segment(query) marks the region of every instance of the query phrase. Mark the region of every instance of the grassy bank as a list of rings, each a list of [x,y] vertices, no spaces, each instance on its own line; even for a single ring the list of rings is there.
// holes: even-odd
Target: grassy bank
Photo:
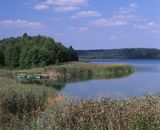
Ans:
[[[95,79],[102,79],[121,78],[127,76],[134,72],[134,68],[131,66],[126,64],[112,65],[98,64],[94,64],[82,62],[68,62],[59,65],[49,66],[41,68],[37,68],[18,70],[20,69],[14,70],[0,69],[0,76],[2,77],[15,78],[19,82],[23,84],[34,84],[48,86],[59,90],[63,88],[67,82],[76,82],[84,80]],[[16,78],[17,74],[40,74],[44,74],[48,76],[50,80],[42,79],[20,79]]]
[[[35,74],[39,74],[43,73],[48,74],[52,77],[57,76],[61,79],[84,78],[115,78],[123,76],[130,74],[134,71],[133,67],[129,65],[97,65],[88,63],[76,62],[71,62],[56,66],[51,66],[43,68],[37,68],[26,70],[1,70],[0,79],[0,129],[10,129],[15,130],[20,129],[31,129],[50,130],[54,129],[58,130],[69,129],[95,129],[122,130],[135,129],[140,130],[143,128],[159,128],[159,110],[156,106],[160,105],[158,101],[159,100],[159,96],[146,97],[139,99],[134,98],[132,99],[117,101],[119,100],[114,100],[105,99],[97,101],[93,101],[89,100],[79,101],[66,97],[61,96],[55,89],[46,87],[52,85],[52,82],[41,83],[41,81],[36,84],[34,82],[32,83],[20,82],[13,77],[18,73]]]
[[[11,129],[15,125],[17,121],[20,122],[25,119],[27,121],[31,120],[31,119],[40,115],[49,105],[49,100],[53,99],[53,100],[57,98],[59,95],[57,91],[53,89],[49,88],[48,88],[45,86],[32,84],[32,85],[23,84],[19,83],[15,80],[10,78],[0,77],[0,129],[5,128]]]
[[[159,130],[160,128],[160,96],[156,95],[157,96],[147,96],[139,98],[133,98],[122,100],[115,100],[103,99],[95,101],[89,100],[78,101],[69,99],[62,102],[58,105],[47,108],[42,114],[42,115],[36,118],[32,118],[31,122],[26,122],[26,120],[23,120],[18,122],[14,124],[13,129],[17,124],[18,128],[25,129],[36,130],[34,129],[47,130],[102,130]]]
[[[160,128],[160,96],[144,96],[146,97],[136,98],[132,98],[124,100],[115,100],[103,99],[96,101],[86,100],[73,102],[58,110],[56,114],[51,116],[51,120],[53,120],[52,124],[50,124],[53,128],[57,129],[61,129],[65,128],[71,130],[77,129],[78,130],[84,129],[85,130],[159,130]]]
[[[58,79],[67,79],[80,78],[84,79],[89,78],[116,78],[126,76],[134,72],[134,68],[132,66],[125,64],[110,65],[108,64],[94,64],[82,62],[68,62],[60,65],[50,66],[42,68],[36,68],[25,70],[17,70],[16,73],[36,74],[44,73],[49,75],[51,80]]]

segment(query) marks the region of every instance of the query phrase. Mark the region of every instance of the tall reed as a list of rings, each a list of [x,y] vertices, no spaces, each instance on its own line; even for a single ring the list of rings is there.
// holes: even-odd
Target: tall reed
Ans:
[[[30,117],[35,116],[38,114],[39,114],[46,109],[48,104],[47,105],[48,98],[52,97],[53,98],[58,96],[58,94],[54,89],[48,88],[44,86],[40,86],[32,84],[29,85],[18,83],[14,80],[13,79],[0,77],[0,124],[3,125],[10,124],[12,120],[12,118],[17,118],[21,119],[25,116],[29,118]]]

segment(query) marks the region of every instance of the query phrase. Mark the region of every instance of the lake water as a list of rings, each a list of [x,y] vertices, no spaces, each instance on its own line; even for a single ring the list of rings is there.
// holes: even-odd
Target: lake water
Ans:
[[[142,96],[148,94],[153,94],[160,93],[160,60],[90,60],[91,63],[100,64],[129,64],[134,66],[136,70],[136,72],[132,74],[127,77],[116,79],[105,79],[93,80],[81,81],[74,83],[66,83],[65,87],[60,91],[68,95],[80,98],[84,98],[95,99],[102,97],[112,98],[117,99],[125,98],[133,96]]]

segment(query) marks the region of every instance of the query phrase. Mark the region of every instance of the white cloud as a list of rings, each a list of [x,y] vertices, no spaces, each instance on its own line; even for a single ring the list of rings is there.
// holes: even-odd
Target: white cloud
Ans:
[[[34,6],[34,9],[39,10],[44,10],[49,8],[49,6],[45,4],[38,4]]]
[[[79,9],[80,4],[81,5],[83,5],[87,4],[88,0],[45,0],[45,1],[41,3],[37,3],[34,8],[37,9],[41,10],[42,9],[46,9],[50,7],[51,7],[55,10],[53,11],[60,12],[64,12],[73,11]]]
[[[138,7],[135,3],[131,3],[128,7],[120,7],[118,12],[116,13],[123,14],[128,14],[132,13],[136,11]]]
[[[120,8],[118,12],[114,12],[116,13],[112,16],[108,18],[101,18],[90,22],[89,24],[96,26],[123,26],[130,25],[138,21],[142,21],[144,19],[140,17],[135,15],[134,12],[136,11],[137,7],[138,6],[134,3],[132,3],[127,7],[120,7]]]
[[[63,6],[75,6],[84,4],[88,2],[88,0],[47,0],[45,3],[49,5],[54,4],[52,5]]]
[[[99,12],[95,11],[82,11],[77,13],[76,14],[75,16],[71,16],[71,19],[79,18],[86,17],[99,17],[103,15]]]
[[[61,7],[56,7],[55,6],[54,11],[59,12],[65,12],[77,10],[79,9],[79,7],[69,6],[59,6]]]
[[[84,32],[88,31],[88,27],[81,27],[80,29],[79,27],[79,32]]]
[[[146,29],[153,28],[157,27],[157,24],[153,22],[149,22],[145,24],[135,24],[134,27],[140,29]]]
[[[113,15],[112,18],[113,19],[117,20],[115,19],[122,20],[132,20],[136,18],[138,18],[138,17],[132,14],[125,15],[121,14],[119,15]]]
[[[6,20],[0,21],[0,26],[2,26],[8,28],[12,27],[17,28],[22,28],[37,29],[43,29],[46,27],[40,22],[34,21],[30,21],[18,19],[16,20]]]
[[[160,25],[152,21],[149,22],[144,24],[134,24],[134,27],[138,29],[141,29],[146,30],[150,32],[155,32],[160,31]]]
[[[82,27],[78,28],[74,27],[69,27],[68,30],[75,32],[84,32],[88,31],[89,28],[87,27]]]
[[[118,19],[116,19],[112,17],[112,18],[109,19],[101,18],[94,21],[90,22],[91,25],[98,26],[123,26],[128,24],[128,22],[124,20]]]

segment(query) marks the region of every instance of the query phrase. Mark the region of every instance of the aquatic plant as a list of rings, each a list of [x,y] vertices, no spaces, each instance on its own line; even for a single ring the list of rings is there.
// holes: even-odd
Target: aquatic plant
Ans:
[[[64,64],[63,64],[59,66],[52,66],[45,68],[45,72],[51,75],[58,75],[56,76],[60,79],[66,79],[81,78],[85,78],[83,79],[89,78],[87,79],[96,78],[117,78],[125,76],[127,76],[132,73],[134,72],[134,67],[130,65],[124,64],[111,65],[109,64],[94,64],[82,62],[69,62]]]

